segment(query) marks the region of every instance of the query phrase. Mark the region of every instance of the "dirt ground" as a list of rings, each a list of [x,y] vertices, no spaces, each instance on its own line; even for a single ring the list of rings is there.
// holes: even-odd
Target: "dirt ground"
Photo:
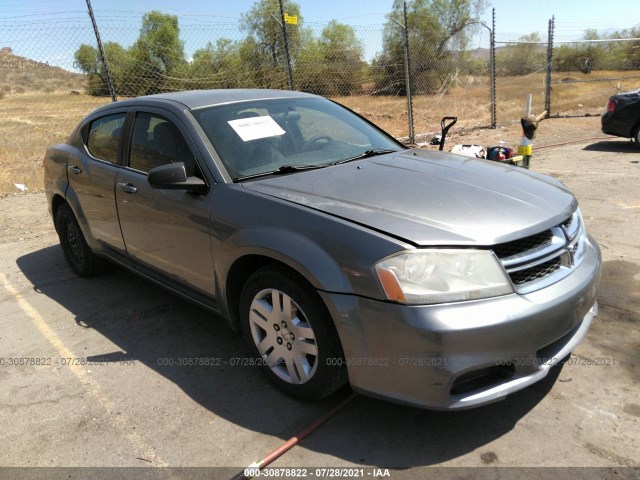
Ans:
[[[1,434],[0,467],[229,467],[204,471],[207,478],[230,478],[238,469],[256,461],[300,431],[342,398],[343,391],[320,403],[301,403],[276,392],[254,367],[168,367],[163,358],[241,358],[248,353],[240,338],[209,314],[116,267],[94,280],[77,279],[65,265],[42,193],[10,195],[0,199],[0,430]],[[640,478],[640,150],[625,139],[602,139],[598,117],[545,120],[535,144],[532,170],[558,177],[576,193],[587,226],[602,248],[603,266],[599,299],[600,311],[588,335],[562,369],[556,368],[545,380],[498,403],[470,411],[450,413],[424,411],[362,397],[354,398],[330,421],[275,462],[273,467],[305,467],[322,477],[320,467],[353,467],[364,471],[336,478],[381,477],[387,467],[392,479],[422,479],[435,474],[426,467],[462,467],[448,471],[451,478],[559,478],[577,473],[565,467],[607,467],[580,471],[580,478]],[[520,134],[517,123],[497,130],[456,131],[454,127],[447,143],[516,144]],[[51,478],[53,470],[0,470],[0,478]],[[196,478],[196,471],[172,471],[171,478]],[[117,478],[115,471],[107,470],[105,478]],[[497,473],[492,467],[515,467]],[[95,470],[83,475],[97,477]]]

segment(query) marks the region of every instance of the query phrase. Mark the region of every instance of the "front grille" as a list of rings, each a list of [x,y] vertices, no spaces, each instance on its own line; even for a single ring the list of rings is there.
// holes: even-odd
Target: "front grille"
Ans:
[[[527,251],[534,250],[551,243],[553,236],[551,230],[547,230],[540,233],[521,239],[496,245],[493,249],[496,255],[501,259],[511,257]]]
[[[576,253],[583,248],[578,237],[582,227],[577,209],[570,217],[556,226],[533,235],[512,241],[495,245],[492,249],[502,264],[518,293],[528,293],[551,284],[569,274],[575,266],[575,261],[582,258]]]
[[[573,222],[574,217],[573,215],[570,217],[564,222],[562,224],[563,227],[568,230],[571,226]]]
[[[514,284],[519,285],[537,280],[538,279],[543,278],[559,269],[562,264],[560,257],[556,257],[551,260],[532,267],[510,273],[510,277]]]

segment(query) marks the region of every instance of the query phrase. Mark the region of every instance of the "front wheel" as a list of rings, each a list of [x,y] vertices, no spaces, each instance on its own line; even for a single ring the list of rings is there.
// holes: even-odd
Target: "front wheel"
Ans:
[[[316,292],[294,273],[278,267],[267,266],[254,273],[243,288],[240,301],[240,318],[243,334],[267,377],[281,390],[290,395],[310,400],[318,400],[332,393],[346,383],[347,377],[342,351],[336,330],[326,309]]]
[[[65,257],[71,269],[78,275],[82,277],[89,277],[97,274],[103,271],[106,265],[105,261],[94,254],[88,245],[73,213],[69,206],[65,204],[57,208],[56,217],[56,228]]]

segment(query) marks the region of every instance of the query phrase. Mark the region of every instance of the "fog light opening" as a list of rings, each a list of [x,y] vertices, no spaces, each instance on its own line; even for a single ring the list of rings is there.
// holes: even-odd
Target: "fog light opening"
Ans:
[[[506,364],[504,365],[498,365],[476,370],[463,374],[456,379],[450,391],[450,395],[457,395],[466,394],[474,391],[483,390],[500,384],[514,376],[515,368],[513,364]]]

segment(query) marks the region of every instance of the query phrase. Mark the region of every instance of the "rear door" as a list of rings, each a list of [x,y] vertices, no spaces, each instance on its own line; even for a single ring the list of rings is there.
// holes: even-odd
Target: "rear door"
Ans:
[[[114,192],[116,177],[120,169],[120,162],[128,109],[114,109],[89,119],[82,129],[84,152],[77,157],[70,157],[67,165],[69,184],[67,191],[67,197],[81,223],[89,226],[85,234],[93,249],[104,250],[121,257],[126,258],[124,242],[119,226]]]
[[[125,155],[123,168],[118,172],[116,180],[116,199],[120,223],[128,255],[141,272],[191,296],[195,292],[211,299],[215,291],[210,231],[210,216],[214,185],[212,179],[207,179],[199,165],[199,155],[185,127],[176,116],[166,110],[155,108],[137,108],[133,115],[133,124]],[[207,193],[201,194],[185,191],[152,189],[147,180],[149,169],[173,162],[184,162],[188,176],[197,176],[211,185]]]

